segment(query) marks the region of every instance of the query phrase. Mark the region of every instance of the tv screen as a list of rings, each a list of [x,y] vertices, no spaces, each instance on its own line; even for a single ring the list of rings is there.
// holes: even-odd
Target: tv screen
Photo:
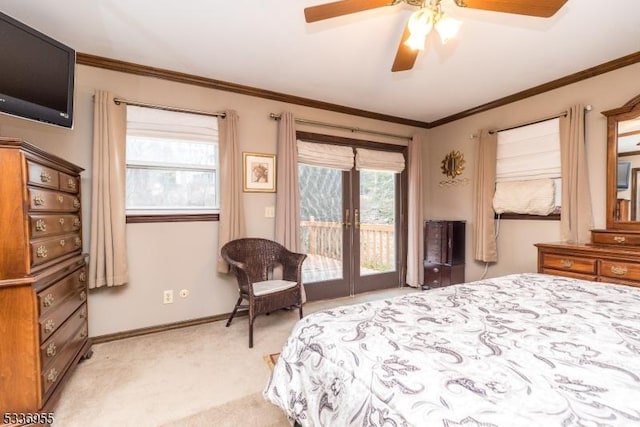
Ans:
[[[620,161],[618,162],[617,181],[617,190],[625,190],[629,188],[629,178],[630,176],[631,162]]]
[[[0,12],[0,112],[70,128],[73,123],[73,103],[75,60],[75,51],[69,47]]]

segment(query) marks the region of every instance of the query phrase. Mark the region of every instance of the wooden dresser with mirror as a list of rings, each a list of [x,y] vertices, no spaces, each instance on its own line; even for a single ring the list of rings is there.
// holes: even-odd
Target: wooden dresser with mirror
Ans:
[[[640,95],[619,108],[603,112],[607,119],[607,171],[606,230],[591,230],[591,243],[583,244],[555,243],[551,244],[541,243],[536,245],[538,249],[538,272],[598,281],[616,283],[640,287]]]
[[[88,327],[86,254],[82,252],[82,227],[80,173],[83,169],[19,139],[0,138],[0,414],[37,414],[50,412],[65,383],[79,361],[91,355]]]

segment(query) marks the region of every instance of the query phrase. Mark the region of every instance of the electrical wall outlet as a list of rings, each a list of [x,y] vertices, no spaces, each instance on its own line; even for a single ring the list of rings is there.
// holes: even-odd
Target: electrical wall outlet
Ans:
[[[173,290],[165,290],[163,294],[163,304],[169,304],[173,303]]]
[[[184,289],[180,290],[179,294],[181,298],[187,298],[189,296],[190,292],[188,289]]]

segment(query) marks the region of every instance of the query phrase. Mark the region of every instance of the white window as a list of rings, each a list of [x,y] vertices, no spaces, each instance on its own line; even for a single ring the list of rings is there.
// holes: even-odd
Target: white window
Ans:
[[[217,213],[219,208],[218,173],[218,130],[216,117],[133,106],[127,106],[126,177],[126,204],[127,214],[186,214]]]
[[[499,132],[498,137],[496,175],[496,192],[494,198],[494,210],[498,213],[508,213],[525,214],[546,216],[552,213],[558,213],[561,205],[561,167],[559,125],[558,118]]]

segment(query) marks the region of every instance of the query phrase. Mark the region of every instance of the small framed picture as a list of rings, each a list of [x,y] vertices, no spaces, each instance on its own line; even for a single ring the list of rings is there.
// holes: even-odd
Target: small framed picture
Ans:
[[[276,158],[275,154],[265,154],[259,153],[243,152],[243,158],[244,192],[276,192]]]

